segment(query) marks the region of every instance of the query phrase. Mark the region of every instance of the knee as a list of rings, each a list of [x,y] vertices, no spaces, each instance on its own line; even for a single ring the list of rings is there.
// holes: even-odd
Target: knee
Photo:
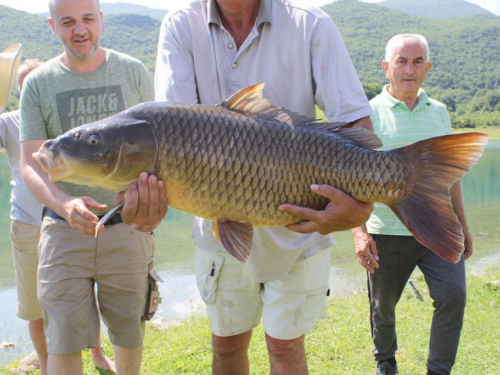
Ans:
[[[212,334],[212,343],[213,349],[215,354],[219,356],[233,356],[239,354],[246,353],[248,349],[251,336],[251,331],[249,332],[238,335],[223,337]]]
[[[461,304],[465,305],[466,299],[466,286],[464,285],[461,287],[457,288],[456,287],[453,293],[453,299],[454,299]]]
[[[304,350],[304,334],[298,338],[289,340],[283,340],[272,337],[266,334],[266,342],[269,354],[275,357],[279,357],[288,356],[294,353],[297,353]]]
[[[454,307],[461,309],[465,308],[466,300],[466,289],[465,285],[461,286],[456,286],[456,285],[443,292],[439,298],[438,297],[434,298],[435,307],[443,306]]]

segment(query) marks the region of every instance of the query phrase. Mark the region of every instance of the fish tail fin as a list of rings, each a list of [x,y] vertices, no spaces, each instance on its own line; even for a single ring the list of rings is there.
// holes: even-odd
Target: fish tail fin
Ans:
[[[418,241],[444,259],[454,263],[459,261],[464,250],[464,238],[462,228],[454,211],[451,200],[450,187],[475,165],[486,146],[489,136],[483,133],[472,132],[435,137],[414,143],[401,149],[411,160],[413,167],[413,175],[409,183],[411,192],[399,205],[389,206]]]

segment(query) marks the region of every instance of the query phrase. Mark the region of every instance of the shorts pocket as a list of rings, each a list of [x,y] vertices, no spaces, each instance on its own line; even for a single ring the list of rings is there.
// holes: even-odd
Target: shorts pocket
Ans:
[[[197,248],[195,260],[196,268],[196,278],[199,291],[201,297],[206,304],[214,304],[216,300],[215,292],[217,289],[218,279],[224,259],[223,255],[218,255],[199,248]]]
[[[327,289],[319,292],[308,294],[306,298],[306,305],[304,313],[303,319],[305,323],[309,322],[313,322],[314,325],[318,319],[325,318],[326,316]]]

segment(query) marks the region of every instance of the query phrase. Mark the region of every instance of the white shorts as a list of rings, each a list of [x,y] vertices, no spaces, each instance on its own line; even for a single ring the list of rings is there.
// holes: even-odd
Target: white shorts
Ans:
[[[241,263],[229,254],[213,253],[198,247],[196,254],[196,270],[197,282],[200,294],[206,305],[213,333],[221,337],[237,335],[250,330],[257,326],[262,319],[266,333],[272,337],[283,340],[295,339],[312,330],[317,320],[326,317],[327,290],[330,271],[330,249],[326,249],[311,257],[296,263],[284,278],[260,284],[254,279],[249,263]]]

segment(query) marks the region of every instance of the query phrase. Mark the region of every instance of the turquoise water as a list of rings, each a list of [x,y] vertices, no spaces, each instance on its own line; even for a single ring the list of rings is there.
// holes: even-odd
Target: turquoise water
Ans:
[[[194,273],[194,256],[195,248],[191,238],[192,218],[187,214],[171,209],[164,221],[156,231],[157,247],[155,258],[156,269],[165,281],[160,286],[163,301],[157,316],[172,320],[183,319],[194,312],[203,311],[203,306],[196,287]],[[500,169],[498,165],[500,158],[500,142],[490,142],[487,149],[477,165],[462,180],[467,219],[474,241],[474,254],[467,263],[469,275],[481,273],[488,265],[500,261],[499,221],[500,205]],[[0,341],[16,342],[19,346],[9,349],[0,349],[0,366],[23,356],[32,350],[26,323],[15,317],[16,302],[15,283],[9,233],[10,187],[11,171],[4,153],[0,153],[0,337]],[[335,234],[337,245],[332,248],[332,262],[330,283],[332,295],[344,295],[364,287],[365,283],[365,273],[354,254],[352,235],[348,231]]]

